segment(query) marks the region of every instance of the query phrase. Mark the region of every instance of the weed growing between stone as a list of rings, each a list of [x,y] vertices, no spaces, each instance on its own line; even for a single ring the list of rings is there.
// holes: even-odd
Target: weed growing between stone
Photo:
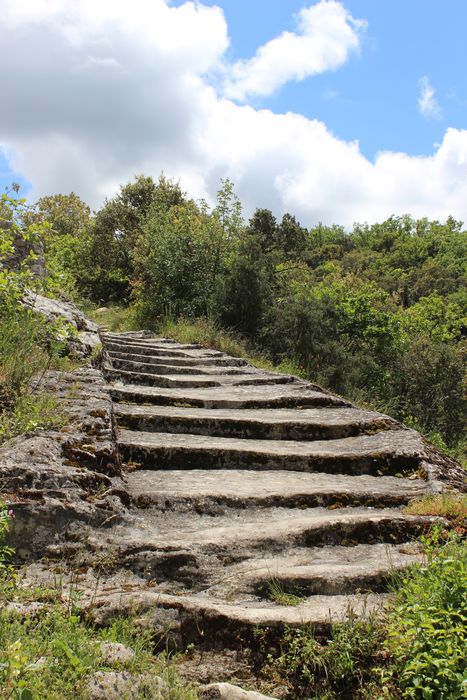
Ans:
[[[368,619],[359,619],[349,610],[347,621],[332,626],[331,637],[327,640],[317,637],[312,627],[290,628],[286,629],[278,647],[268,655],[264,672],[275,676],[279,685],[281,680],[285,680],[290,688],[286,698],[290,700],[303,700],[307,698],[333,699],[364,698],[378,697],[370,694],[371,689],[376,689],[378,677],[373,669],[379,661],[384,637],[384,629],[373,616]]]
[[[298,594],[286,591],[282,582],[276,578],[272,578],[269,582],[267,588],[268,595],[270,599],[277,604],[280,605],[296,606],[303,602],[304,598]]]

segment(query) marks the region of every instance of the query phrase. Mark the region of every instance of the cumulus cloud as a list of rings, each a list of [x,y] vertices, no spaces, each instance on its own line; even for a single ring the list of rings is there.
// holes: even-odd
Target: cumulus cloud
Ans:
[[[327,71],[336,69],[347,61],[351,53],[357,51],[360,45],[359,33],[367,24],[362,20],[355,20],[339,1],[333,0],[322,0],[315,5],[301,10],[298,15],[298,29],[297,33],[285,32],[260,47],[252,59],[239,61],[228,70],[229,75],[224,88],[225,96],[235,99],[244,100],[247,96],[258,95],[264,96],[270,95],[289,80],[300,80]]]
[[[435,91],[430,82],[429,77],[425,76],[418,81],[419,91],[418,105],[421,115],[428,119],[440,119],[442,116],[442,111],[435,97]]]
[[[399,212],[442,219],[450,214],[467,221],[467,131],[450,129],[431,156],[417,159],[402,153],[380,153],[373,163],[363,156],[357,143],[337,139],[322,122],[294,114],[278,114],[236,103],[216,91],[205,76],[223,66],[228,45],[227,25],[221,9],[190,2],[176,8],[163,0],[105,0],[2,0],[0,19],[0,53],[3,70],[0,142],[13,168],[34,184],[33,196],[73,190],[95,207],[138,173],[176,177],[191,195],[213,200],[221,177],[231,177],[249,215],[255,207],[270,207],[277,215],[290,210],[307,226],[319,221],[349,225],[356,220],[376,221]]]

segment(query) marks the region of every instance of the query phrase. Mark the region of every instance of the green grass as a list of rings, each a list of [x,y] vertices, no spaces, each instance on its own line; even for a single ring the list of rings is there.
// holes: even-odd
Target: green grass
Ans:
[[[68,339],[73,333],[69,325],[58,320],[50,324],[37,314],[23,308],[0,313],[0,443],[17,435],[34,430],[60,427],[63,423],[63,416],[56,399],[50,394],[42,390],[41,386],[44,375],[50,368],[69,372],[81,363],[66,355]]]
[[[268,583],[267,590],[269,598],[278,605],[291,606],[297,606],[303,602],[304,598],[296,593],[287,592],[282,582],[278,578],[273,578]]]
[[[85,700],[88,696],[86,688],[87,679],[97,671],[126,671],[137,676],[149,674],[162,677],[168,688],[167,697],[171,700],[196,700],[198,691],[192,686],[184,686],[178,682],[175,669],[175,661],[166,654],[154,654],[154,642],[151,629],[143,629],[137,626],[131,618],[115,618],[107,628],[99,629],[87,623],[73,607],[62,601],[59,589],[23,589],[19,580],[4,572],[0,578],[0,699],[5,700],[15,698],[39,700]],[[109,641],[122,643],[134,651],[134,657],[126,663],[110,663],[102,658],[100,643]],[[25,605],[32,601],[40,601],[43,607],[26,614],[5,607],[6,603],[16,602]],[[144,692],[131,695],[132,700],[156,698],[154,694]]]
[[[4,442],[16,436],[32,431],[51,429],[57,429],[63,426],[66,421],[64,414],[56,397],[49,393],[43,392],[39,392],[34,394],[22,394],[16,400],[11,410],[6,410],[0,413],[0,445]]]

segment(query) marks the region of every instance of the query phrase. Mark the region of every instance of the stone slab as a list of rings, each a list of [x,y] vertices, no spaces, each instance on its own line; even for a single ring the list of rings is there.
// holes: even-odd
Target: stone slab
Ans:
[[[331,440],[301,441],[275,440],[245,440],[233,438],[212,437],[200,435],[146,432],[119,429],[117,438],[119,450],[124,460],[131,461],[151,469],[218,469],[241,468],[263,470],[323,471],[338,474],[344,473],[355,474],[408,474],[416,472],[423,457],[423,446],[418,434],[408,429],[382,431],[374,434]]]

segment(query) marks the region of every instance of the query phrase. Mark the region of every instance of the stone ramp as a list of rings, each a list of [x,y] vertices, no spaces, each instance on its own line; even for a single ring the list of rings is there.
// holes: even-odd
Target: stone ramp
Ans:
[[[430,492],[432,485],[429,480],[430,450],[419,435],[380,413],[360,409],[346,400],[299,378],[258,370],[241,359],[199,346],[136,333],[103,335],[106,352],[105,374],[111,386],[119,452],[126,468],[126,484],[131,500],[131,518],[91,541],[94,549],[117,548],[120,560],[137,576],[150,583],[150,593],[139,594],[146,604],[171,609],[184,620],[186,642],[193,636],[212,644],[227,644],[258,627],[310,624],[323,627],[345,615],[351,605],[358,614],[383,604],[391,573],[418,560],[421,555],[412,541],[429,526],[432,518],[404,515],[401,507],[411,499]],[[287,593],[296,596],[297,606],[287,605]]]

